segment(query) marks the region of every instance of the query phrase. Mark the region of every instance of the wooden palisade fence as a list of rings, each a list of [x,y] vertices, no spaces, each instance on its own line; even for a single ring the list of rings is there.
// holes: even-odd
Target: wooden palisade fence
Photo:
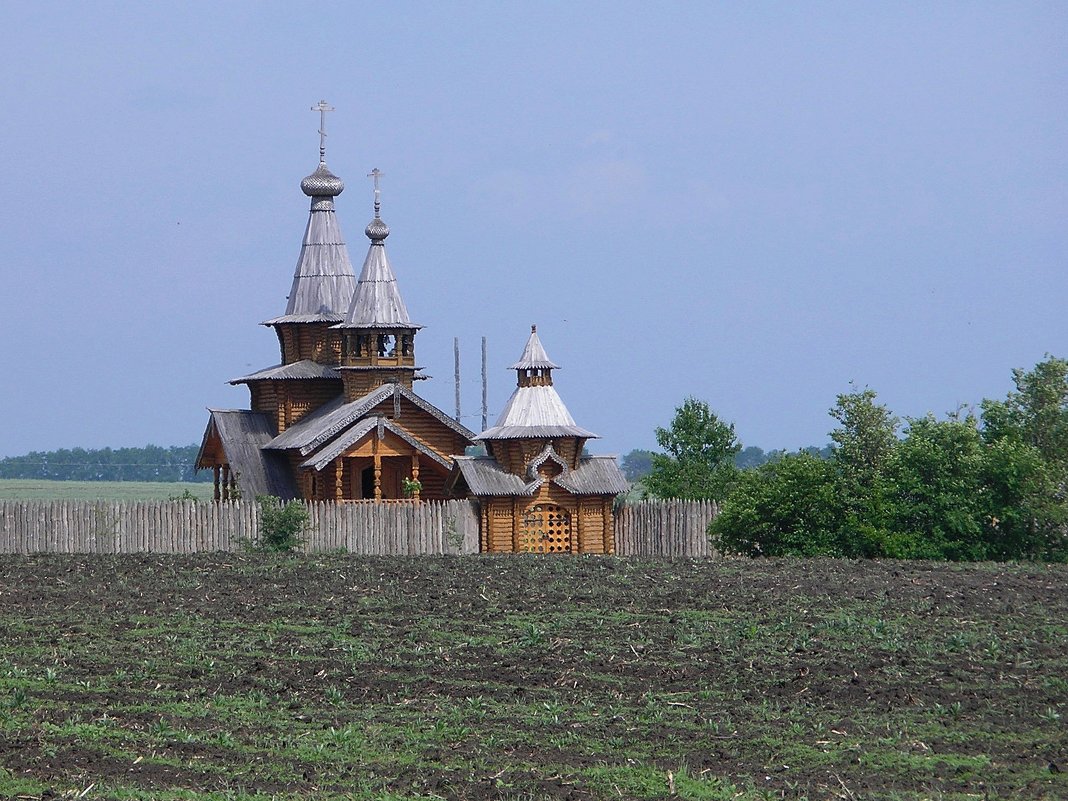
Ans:
[[[0,501],[0,553],[188,553],[238,550],[258,540],[259,506],[252,501],[206,502],[184,501]],[[399,555],[470,554],[479,552],[479,517],[475,501],[448,501],[412,503],[307,503],[310,523],[302,549],[307,552],[343,551],[356,554]],[[647,501],[621,506],[615,514],[616,553],[625,556],[710,557],[706,529],[717,510],[712,502],[672,501]]]
[[[706,530],[718,511],[714,501],[647,500],[621,506],[615,511],[614,524],[616,552],[621,555],[667,557],[708,557],[713,555]]]

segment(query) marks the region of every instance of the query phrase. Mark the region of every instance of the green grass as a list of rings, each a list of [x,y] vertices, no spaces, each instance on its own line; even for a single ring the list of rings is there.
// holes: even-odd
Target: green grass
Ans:
[[[213,488],[210,483],[189,482],[173,483],[160,482],[52,481],[29,479],[0,479],[0,500],[166,500],[181,496],[188,491],[201,500],[212,499]]]

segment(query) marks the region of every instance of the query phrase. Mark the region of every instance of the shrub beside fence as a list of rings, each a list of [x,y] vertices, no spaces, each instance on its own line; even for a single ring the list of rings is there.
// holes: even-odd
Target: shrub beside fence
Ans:
[[[187,553],[237,550],[259,539],[259,508],[255,502],[246,500],[218,503],[186,501],[107,502],[87,501],[0,501],[0,553]],[[371,555],[472,554],[478,552],[479,520],[477,504],[472,501],[370,504],[308,503],[310,522],[301,550],[308,552],[342,551]],[[715,512],[714,503],[679,501],[646,501],[619,508],[615,518],[616,552],[624,556],[678,556],[699,557],[711,555],[705,531]]]

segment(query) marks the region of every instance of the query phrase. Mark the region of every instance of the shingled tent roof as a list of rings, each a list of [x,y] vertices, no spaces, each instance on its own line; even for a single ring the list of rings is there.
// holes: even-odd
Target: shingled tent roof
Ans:
[[[559,366],[552,362],[548,355],[537,334],[536,326],[532,326],[530,335],[519,361],[512,365],[509,369],[559,369]]]
[[[263,325],[274,325],[282,323],[339,322],[343,320],[355,289],[356,280],[349,254],[336,217],[333,199],[343,191],[344,183],[329,170],[323,160],[315,172],[302,180],[301,189],[311,200],[310,212],[284,316],[265,321]]]
[[[389,227],[381,220],[379,195],[376,187],[375,194],[374,217],[364,231],[371,241],[363,266],[343,322],[337,327],[352,328],[418,328],[422,327],[411,321],[399,290],[385,250],[384,241],[389,234]]]
[[[532,329],[520,360],[509,369],[515,369],[520,376],[519,384],[507,402],[494,426],[479,434],[476,440],[536,438],[548,438],[568,436],[595,439],[597,435],[578,426],[551,382],[551,370],[559,368],[549,358],[537,335],[536,326]],[[522,376],[528,371],[543,371],[548,379],[546,383],[527,384]]]

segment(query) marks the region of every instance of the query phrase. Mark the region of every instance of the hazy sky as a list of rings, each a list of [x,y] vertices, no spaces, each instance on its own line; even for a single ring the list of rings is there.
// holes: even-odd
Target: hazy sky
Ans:
[[[387,249],[411,316],[425,327],[416,340],[418,360],[433,377],[417,390],[445,411],[453,411],[453,336],[462,340],[464,423],[480,428],[479,337],[489,337],[491,424],[514,386],[513,363],[534,322],[559,370],[556,386],[579,424],[601,434],[595,453],[655,446],[654,433],[688,394],[706,400],[747,445],[790,448],[826,442],[836,394],[868,385],[899,415],[937,414],[1009,391],[1012,367],[1031,367],[1048,352],[1068,357],[1068,8],[1066,3],[607,3],[5,3],[0,7],[2,214],[0,457],[50,448],[199,443],[210,407],[248,408],[248,392],[225,381],[278,362],[276,336],[258,323],[283,312],[310,204],[298,184],[317,165],[320,97],[337,107],[328,118],[328,165],[347,182],[336,208],[357,271],[363,260],[372,202],[371,167],[383,170],[383,217],[392,230]]]

